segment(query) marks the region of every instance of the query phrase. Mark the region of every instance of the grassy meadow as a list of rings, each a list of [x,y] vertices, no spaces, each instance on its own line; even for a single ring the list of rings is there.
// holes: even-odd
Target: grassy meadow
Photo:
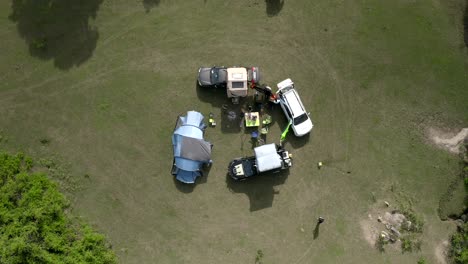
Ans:
[[[52,160],[60,165],[60,172],[53,174],[72,201],[72,213],[80,216],[107,236],[122,263],[254,263],[259,249],[264,263],[414,263],[422,257],[429,263],[438,263],[437,250],[455,229],[454,222],[440,220],[437,211],[441,197],[459,173],[459,158],[432,145],[426,134],[429,128],[456,130],[468,125],[468,60],[463,21],[464,1],[418,0],[409,1],[333,0],[245,0],[231,1],[203,0],[85,1],[56,5],[47,12],[45,1],[0,1],[0,148],[11,152],[22,151],[34,157]],[[212,65],[259,65],[264,83],[273,87],[286,77],[293,80],[315,125],[310,137],[296,138],[290,132],[284,146],[294,154],[294,165],[287,174],[264,175],[236,184],[226,177],[226,167],[233,158],[252,154],[249,136],[242,128],[237,131],[225,129],[221,106],[229,103],[224,91],[196,88],[197,67]],[[195,109],[207,115],[212,111],[220,126],[206,129],[205,138],[213,144],[213,164],[208,174],[192,187],[178,184],[170,174],[172,158],[171,136],[176,116]],[[394,207],[402,200],[411,203],[413,210],[425,221],[421,251],[402,254],[400,250],[378,251],[366,241],[360,222],[368,218],[369,209],[386,200]],[[287,121],[278,108],[270,110],[275,120],[266,142],[278,142]],[[316,238],[313,233],[317,216],[326,218]],[[315,166],[319,160],[325,164],[321,171]]]

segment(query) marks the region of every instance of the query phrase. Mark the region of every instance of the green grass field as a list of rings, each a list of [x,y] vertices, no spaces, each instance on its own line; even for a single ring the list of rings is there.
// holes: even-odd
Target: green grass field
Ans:
[[[73,214],[80,215],[108,237],[121,263],[254,263],[258,250],[262,250],[264,263],[415,263],[422,256],[430,263],[437,263],[435,250],[455,229],[454,223],[441,221],[437,214],[440,199],[459,172],[459,158],[429,144],[425,133],[428,128],[459,129],[468,125],[468,59],[463,30],[464,1],[458,0],[442,1],[290,0],[240,0],[236,1],[194,0],[94,1],[86,0],[76,4],[57,4],[49,16],[41,1],[0,1],[0,136],[0,148],[12,151],[22,150],[35,157],[56,159],[66,167],[69,175],[62,183],[72,201]],[[309,138],[296,138],[290,133],[284,146],[294,154],[294,164],[288,175],[266,175],[237,184],[226,178],[226,167],[231,159],[252,153],[248,137],[244,132],[227,131],[220,126],[207,129],[205,138],[214,144],[212,170],[192,188],[176,183],[170,173],[172,158],[171,136],[176,116],[190,110],[213,112],[221,124],[221,105],[228,102],[224,92],[196,89],[197,67],[215,65],[252,65],[261,67],[263,81],[271,86],[286,78],[292,78],[316,126]],[[393,206],[400,197],[409,197],[415,210],[425,221],[421,251],[402,254],[400,250],[381,253],[366,242],[360,224],[374,204],[372,192],[378,201],[388,200]],[[279,109],[274,109],[275,122],[266,142],[278,142],[286,121]],[[318,215],[327,218],[315,240],[312,234]],[[320,171],[315,167],[319,160],[326,164]]]

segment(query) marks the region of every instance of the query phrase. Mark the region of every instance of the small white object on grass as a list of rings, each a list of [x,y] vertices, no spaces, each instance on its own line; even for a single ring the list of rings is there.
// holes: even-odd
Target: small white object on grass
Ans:
[[[391,205],[386,201],[384,202],[387,207],[389,207]]]

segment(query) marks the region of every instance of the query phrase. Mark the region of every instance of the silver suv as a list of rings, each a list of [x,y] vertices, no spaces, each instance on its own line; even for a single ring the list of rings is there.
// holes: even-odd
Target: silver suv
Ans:
[[[277,95],[279,98],[279,102],[287,118],[290,123],[295,135],[299,137],[307,134],[313,129],[313,124],[309,116],[304,107],[291,79],[289,78],[277,84],[278,90]]]

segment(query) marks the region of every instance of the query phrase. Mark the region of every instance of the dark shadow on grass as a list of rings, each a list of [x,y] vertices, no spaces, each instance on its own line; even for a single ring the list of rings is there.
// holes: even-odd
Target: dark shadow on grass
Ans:
[[[149,13],[152,8],[160,4],[160,0],[143,0],[143,5],[145,9],[145,12],[148,13]]]
[[[204,166],[202,169],[202,176],[201,176],[196,179],[194,184],[188,184],[178,181],[174,175],[173,177],[174,183],[176,187],[180,192],[185,193],[189,193],[193,192],[197,185],[206,183],[207,181],[208,176],[211,169],[211,166]]]
[[[266,11],[267,15],[271,17],[274,16],[278,15],[279,13],[282,9],[284,5],[284,0],[265,0],[266,4]]]
[[[188,184],[178,181],[174,175],[173,177],[174,183],[176,187],[180,192],[185,193],[192,193],[196,187],[197,185],[202,184],[207,182],[207,175],[203,175],[203,176],[197,178],[194,184]]]
[[[464,42],[466,47],[468,47],[468,0],[466,0],[465,7],[464,15],[463,18],[464,36]]]
[[[224,88],[220,88],[200,87],[197,81],[196,86],[196,90],[197,96],[200,101],[209,103],[218,110],[212,111],[216,120],[220,120],[221,131],[224,133],[240,133],[243,131],[245,135],[241,135],[243,144],[241,148],[245,147],[243,142],[250,140],[250,133],[253,131],[258,129],[245,127],[244,113],[248,112],[249,106],[252,106],[252,111],[259,112],[260,108],[259,103],[255,103],[253,96],[252,91],[249,91],[249,96],[240,99],[239,104],[233,104],[227,96],[226,89]],[[277,121],[280,125],[281,129],[285,128],[287,124],[286,118],[280,106],[264,101],[261,104],[264,110],[263,112],[271,116],[272,120],[270,127],[274,126]],[[308,142],[308,136],[289,140],[294,148],[299,148]],[[293,138],[294,135],[292,129],[288,138]],[[271,139],[274,143],[278,140]]]
[[[216,119],[220,120],[221,131],[224,133],[239,133],[242,129],[242,115],[241,113],[243,105],[246,99],[241,97],[239,104],[235,105],[231,101],[227,96],[226,89],[224,88],[220,88],[200,87],[197,82],[196,88],[197,96],[200,101],[211,103],[212,107],[219,109],[217,111],[213,111]]]
[[[320,224],[318,222],[317,223],[313,231],[313,238],[314,240],[318,238],[319,234],[320,230],[319,232]]]
[[[195,184],[186,184],[177,180],[175,176],[173,176],[173,178],[174,184],[179,191],[183,193],[192,193],[195,188]]]
[[[239,182],[235,181],[227,175],[226,180],[228,188],[233,192],[238,193],[245,193],[249,197],[250,205],[250,211],[255,211],[271,207],[273,203],[274,197],[275,195],[279,195],[280,191],[275,188],[276,186],[284,184],[289,174],[289,170],[284,170],[276,173],[271,172],[258,175],[244,181]]]
[[[103,0],[84,0],[78,1],[54,0],[12,0],[12,12],[8,18],[17,24],[17,29],[21,37],[25,40],[29,47],[29,51],[32,56],[47,60],[52,59],[56,67],[62,69],[68,69],[74,66],[78,66],[87,60],[91,57],[96,46],[99,35],[97,29],[89,24],[90,18],[95,18],[98,10]]]

